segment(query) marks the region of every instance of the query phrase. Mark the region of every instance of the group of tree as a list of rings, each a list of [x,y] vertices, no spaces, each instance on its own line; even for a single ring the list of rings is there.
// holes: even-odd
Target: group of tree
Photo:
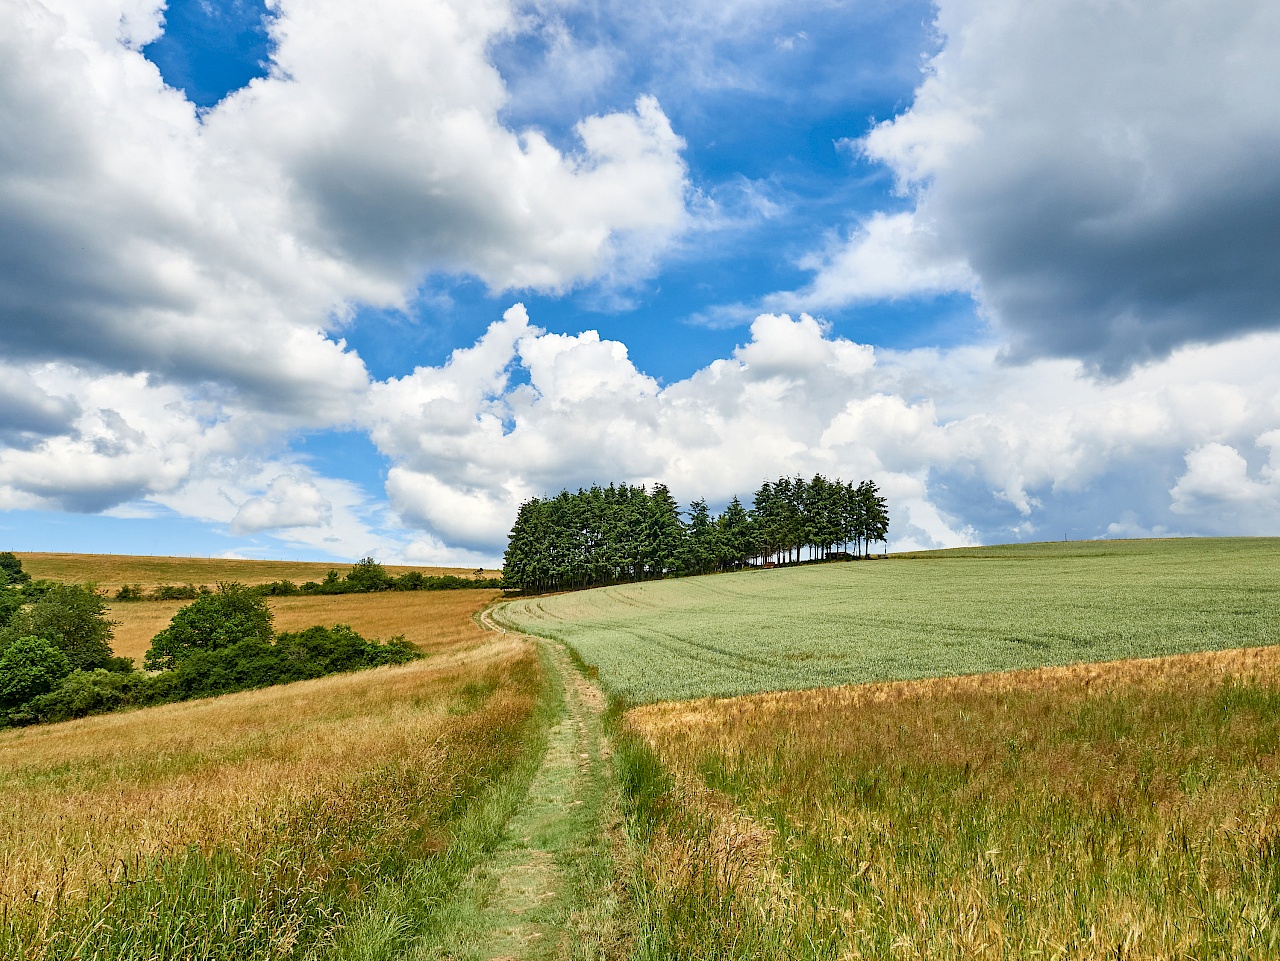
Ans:
[[[120,709],[205,697],[416,659],[422,655],[401,637],[385,642],[364,639],[348,626],[313,627],[297,632],[274,632],[271,612],[260,591],[240,584],[222,584],[176,612],[168,627],[156,635],[145,658],[146,671],[136,670],[132,660],[112,655],[113,624],[106,617],[106,599],[90,586],[67,584],[41,585],[34,591],[16,556],[0,552],[0,727],[63,720]]]
[[[817,560],[861,558],[887,539],[889,523],[888,505],[873,482],[849,483],[816,475],[811,480],[788,476],[760,485],[748,510],[735,496],[720,514],[713,515],[704,499],[695,500],[683,514],[667,486],[608,485],[529,500],[520,506],[504,558],[503,586],[530,593]]]
[[[252,586],[252,590],[267,596],[327,595],[392,591],[433,591],[501,587],[501,578],[486,578],[482,569],[467,578],[451,574],[431,575],[418,571],[410,571],[394,576],[370,556],[358,561],[345,575],[331,568],[322,581],[308,581],[300,584],[286,579]],[[184,585],[159,585],[145,592],[140,585],[123,585],[113,597],[119,602],[162,600],[193,600],[212,593],[211,588],[188,583]]]

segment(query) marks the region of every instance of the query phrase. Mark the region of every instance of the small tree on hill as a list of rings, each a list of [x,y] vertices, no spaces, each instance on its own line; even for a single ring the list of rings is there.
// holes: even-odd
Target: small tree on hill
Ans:
[[[31,606],[14,614],[0,637],[0,648],[26,635],[43,638],[64,654],[74,670],[91,670],[110,666],[113,659],[111,644],[114,624],[105,618],[106,600],[91,587],[59,584],[52,586]]]
[[[35,697],[52,691],[72,670],[67,655],[42,638],[24,635],[12,642],[0,655],[0,710],[7,710],[20,706]]]
[[[216,592],[198,599],[175,614],[169,626],[155,636],[145,658],[145,665],[150,670],[169,670],[191,652],[217,649],[251,639],[267,642],[271,641],[273,615],[259,592],[240,583],[219,583]]]

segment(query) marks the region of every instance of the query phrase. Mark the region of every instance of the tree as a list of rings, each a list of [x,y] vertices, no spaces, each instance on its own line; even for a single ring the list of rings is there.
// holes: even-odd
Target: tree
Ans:
[[[106,600],[89,586],[57,584],[51,587],[30,607],[13,615],[0,640],[0,646],[24,636],[42,637],[66,656],[74,670],[87,670],[109,667],[113,661],[111,642],[113,635],[113,624],[105,618]]]
[[[31,581],[30,575],[23,571],[20,559],[11,552],[0,552],[0,586],[10,585],[19,586]]]
[[[0,655],[0,710],[6,710],[20,706],[35,697],[52,691],[71,671],[71,665],[66,655],[43,638],[23,635],[11,643]]]
[[[235,582],[218,584],[216,592],[202,597],[178,611],[172,619],[170,625],[155,636],[144,659],[148,670],[170,670],[192,652],[214,650],[249,640],[269,643],[273,635],[272,626],[273,616],[260,593],[252,588]]]
[[[357,592],[376,592],[390,590],[395,586],[395,580],[390,576],[382,565],[369,556],[360,560],[344,578],[348,589]]]

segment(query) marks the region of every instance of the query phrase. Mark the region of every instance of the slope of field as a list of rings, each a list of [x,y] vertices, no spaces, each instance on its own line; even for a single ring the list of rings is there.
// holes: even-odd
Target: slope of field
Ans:
[[[486,633],[474,622],[473,616],[502,593],[489,589],[407,592],[266,598],[275,616],[275,630],[292,631],[315,625],[346,624],[365,637],[384,640],[400,634],[426,652],[481,642]],[[117,655],[134,658],[139,665],[155,634],[167,626],[174,613],[190,601],[117,603],[109,608],[106,616],[115,623],[113,649]]]
[[[161,585],[183,585],[189,583],[211,587],[221,581],[236,581],[246,584],[259,584],[285,579],[300,583],[310,580],[322,581],[330,568],[345,572],[352,564],[338,562],[328,563],[210,558],[15,552],[25,570],[34,577],[66,582],[95,583],[102,589],[113,591],[126,584],[139,585],[145,590]],[[424,566],[388,566],[386,571],[395,576],[414,570],[431,575],[451,574],[469,578],[475,570]],[[500,571],[484,571],[486,577],[500,576]]]
[[[1280,538],[1122,541],[1027,545],[914,555],[874,562],[840,563],[669,580],[512,601],[500,607],[499,617],[518,629],[567,642],[594,668],[608,689],[636,702],[940,676],[1269,644],[1280,641]]]
[[[547,728],[544,676],[532,645],[504,637],[407,665],[48,726],[0,732],[0,958],[164,958],[372,957],[411,936],[485,848],[492,845],[537,761]]]
[[[643,838],[642,884],[647,957],[660,958],[1054,958],[1092,959],[1271,958],[1280,956],[1280,647],[949,679],[894,683],[645,706],[630,711],[625,722],[644,741],[625,741],[617,753]]]

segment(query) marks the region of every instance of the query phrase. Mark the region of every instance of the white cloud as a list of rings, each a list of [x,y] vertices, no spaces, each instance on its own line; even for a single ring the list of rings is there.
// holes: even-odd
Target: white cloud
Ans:
[[[1107,522],[1169,529],[1171,475],[1162,474],[1195,447],[1251,440],[1280,425],[1280,335],[1260,335],[1219,346],[1185,348],[1121,381],[1098,384],[1075,361],[1043,360],[1017,367],[1000,363],[994,346],[899,352],[872,349],[837,337],[810,316],[760,315],[752,326],[750,341],[687,378],[662,387],[634,367],[623,345],[589,332],[573,336],[544,333],[517,306],[472,348],[457,351],[447,363],[377,387],[363,416],[377,445],[393,463],[388,493],[402,518],[443,542],[497,552],[521,499],[596,481],[668,482],[682,501],[701,495],[720,502],[752,491],[763,478],[786,473],[875,477],[899,512],[895,536],[902,546],[957,546],[985,539],[1030,536],[1045,528],[1061,537],[1064,510],[1092,518],[1074,536],[1105,535]],[[1184,529],[1212,530],[1212,511]],[[967,491],[958,508],[945,492],[954,485]],[[1267,529],[1280,530],[1280,520],[1264,512],[1258,518]]]
[[[248,499],[240,505],[230,524],[231,531],[237,535],[250,534],[272,529],[327,526],[331,521],[333,511],[330,503],[313,483],[297,475],[283,474],[273,480],[262,495]]]
[[[765,298],[764,305],[770,309],[787,310],[822,310],[868,301],[914,297],[956,292],[975,292],[976,279],[965,260],[939,250],[936,236],[918,215],[910,213],[886,214],[876,212],[846,238],[834,240],[826,250],[802,260],[799,266],[814,271],[814,279],[803,290],[775,294]]]

